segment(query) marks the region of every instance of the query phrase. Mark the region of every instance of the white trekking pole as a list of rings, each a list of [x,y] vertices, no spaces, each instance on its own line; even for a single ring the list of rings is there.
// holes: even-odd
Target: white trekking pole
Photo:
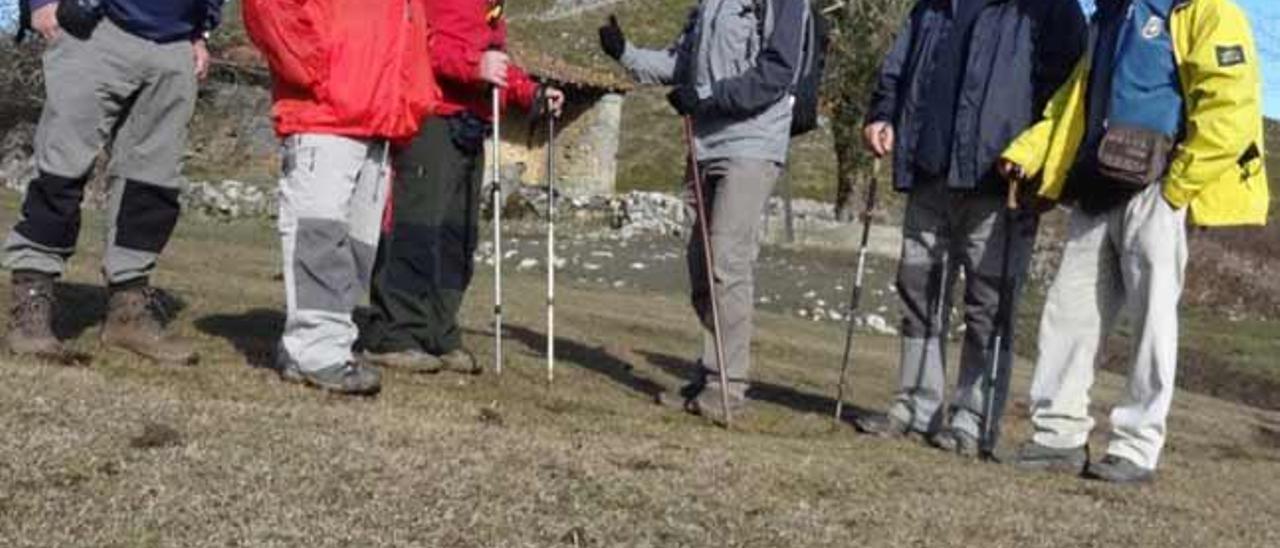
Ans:
[[[877,184],[880,174],[880,159],[876,158],[874,162],[873,173],[868,189],[865,208],[863,214],[863,225],[849,307],[846,311],[846,333],[843,357],[837,389],[835,416],[835,420],[838,424],[843,414],[845,385],[849,368],[854,335],[855,317],[860,305],[864,278],[866,260],[874,210],[876,203]]]
[[[503,328],[502,305],[502,263],[503,259],[501,222],[502,216],[502,201],[500,148],[501,136],[500,127],[501,109],[500,98],[501,88],[494,86],[492,90],[492,185],[491,189],[494,257],[494,304],[495,372],[500,375],[503,367]]]
[[[546,350],[547,358],[547,381],[550,385],[554,379],[555,351],[554,307],[556,267],[555,248],[556,187],[555,182],[555,117],[548,100],[547,109],[548,130],[546,168],[548,205],[547,210],[547,305],[547,346]]]

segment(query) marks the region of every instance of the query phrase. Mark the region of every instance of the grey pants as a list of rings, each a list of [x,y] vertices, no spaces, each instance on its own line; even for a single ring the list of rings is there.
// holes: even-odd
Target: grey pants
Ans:
[[[727,391],[731,397],[743,398],[748,385],[754,302],[754,270],[759,250],[760,225],[765,205],[781,172],[781,165],[770,161],[738,158],[706,161],[700,164],[709,218],[709,229],[714,259],[715,282],[728,376],[731,380]],[[687,249],[687,262],[691,285],[691,301],[704,329],[701,359],[706,381],[711,386],[719,386],[719,371],[712,326],[710,296],[700,233],[694,225]],[[686,187],[687,218],[696,219],[691,178]]]
[[[899,387],[889,414],[910,424],[918,432],[933,432],[942,427],[946,377],[946,337],[952,289],[961,271],[964,275],[963,314],[965,333],[958,383],[952,407],[950,427],[978,437],[986,404],[985,392],[990,362],[987,350],[997,319],[1004,248],[1004,200],[1002,195],[950,191],[942,181],[932,181],[916,187],[909,196],[903,230],[904,236],[897,283],[903,313]],[[1018,217],[1014,229],[1010,269],[1015,300],[1028,264],[1036,230],[1034,219]],[[1008,390],[1011,361],[1010,344],[1013,338],[1010,332],[1001,345],[995,393],[993,431],[998,437],[1000,419]],[[1007,303],[1012,311],[1016,303]]]
[[[1035,442],[1049,447],[1072,448],[1084,445],[1095,423],[1088,410],[1098,351],[1120,311],[1127,308],[1133,319],[1130,373],[1122,399],[1110,414],[1111,438],[1107,453],[1128,459],[1147,470],[1156,468],[1166,437],[1166,422],[1175,389],[1178,346],[1178,307],[1187,259],[1186,210],[1174,210],[1160,195],[1160,185],[1153,185],[1123,206],[1097,216],[1074,210],[1069,221],[1068,238],[1061,263],[1045,304],[1039,334],[1039,354],[1031,387],[1032,415]]]
[[[116,284],[144,278],[154,269],[157,256],[167,244],[179,216],[180,163],[187,141],[187,126],[193,112],[197,90],[192,47],[188,41],[158,44],[130,35],[105,19],[88,40],[81,41],[64,32],[47,47],[43,57],[46,97],[34,145],[38,176],[28,187],[21,218],[4,243],[3,265],[10,270],[32,270],[61,276],[76,246],[80,229],[81,201],[95,158],[105,144],[111,143],[107,242],[103,271],[108,283]]]
[[[284,144],[284,176],[280,183],[279,231],[281,235],[287,316],[278,359],[284,364],[292,364],[304,371],[314,371],[344,364],[352,360],[351,348],[359,335],[351,313],[368,290],[388,191],[390,174],[387,143],[331,135],[306,134],[287,137]]]

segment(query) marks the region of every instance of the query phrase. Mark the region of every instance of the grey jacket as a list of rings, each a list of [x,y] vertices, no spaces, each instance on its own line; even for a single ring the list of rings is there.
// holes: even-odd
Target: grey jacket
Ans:
[[[628,43],[620,62],[642,84],[693,85],[702,99],[710,98],[714,106],[695,118],[696,156],[699,161],[729,158],[748,158],[785,163],[789,147],[793,100],[790,93],[801,61],[805,20],[808,15],[808,0],[701,0],[691,13],[683,31],[670,48],[663,50],[642,49]]]

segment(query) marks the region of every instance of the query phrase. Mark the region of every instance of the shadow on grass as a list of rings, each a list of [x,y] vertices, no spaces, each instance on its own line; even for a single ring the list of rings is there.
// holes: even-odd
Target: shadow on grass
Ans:
[[[801,413],[828,415],[834,412],[836,404],[835,398],[805,392],[791,387],[762,381],[752,381],[746,397],[750,400],[773,404]],[[650,351],[638,351],[649,363],[661,370],[691,382],[700,375],[699,366],[694,362],[674,356]],[[848,404],[847,400],[840,419],[850,423],[859,416],[877,414],[876,411]]]
[[[666,389],[661,383],[635,375],[634,365],[607,347],[592,347],[573,340],[556,337],[556,361],[565,361],[599,374],[624,387],[650,398],[655,398]],[[546,335],[520,326],[508,326],[505,331],[515,340],[539,352],[546,347]]]
[[[196,321],[195,325],[202,333],[223,338],[229,341],[252,368],[275,369],[275,347],[285,324],[285,314],[277,309],[254,309],[240,314],[218,314],[206,316]]]

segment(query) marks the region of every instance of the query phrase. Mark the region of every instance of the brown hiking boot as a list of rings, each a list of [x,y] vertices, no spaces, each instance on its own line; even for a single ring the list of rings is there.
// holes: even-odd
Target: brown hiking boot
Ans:
[[[463,348],[459,348],[443,354],[439,358],[443,365],[445,370],[452,372],[470,375],[479,375],[483,373],[483,369],[469,351]]]
[[[4,340],[5,348],[12,354],[62,362],[70,365],[86,363],[89,356],[75,354],[67,349],[56,337],[53,331],[53,321],[55,305],[54,277],[48,274],[23,272],[12,275],[11,290],[10,325]]]
[[[164,327],[165,311],[157,290],[146,285],[113,291],[108,304],[107,318],[101,333],[100,342],[105,345],[127,350],[157,363],[169,365],[194,365],[198,360],[198,356],[190,344],[166,332]]]
[[[379,352],[371,350],[365,350],[361,356],[362,360],[370,364],[386,368],[403,370],[415,373],[432,374],[440,372],[445,366],[440,357],[415,349],[411,350]]]

